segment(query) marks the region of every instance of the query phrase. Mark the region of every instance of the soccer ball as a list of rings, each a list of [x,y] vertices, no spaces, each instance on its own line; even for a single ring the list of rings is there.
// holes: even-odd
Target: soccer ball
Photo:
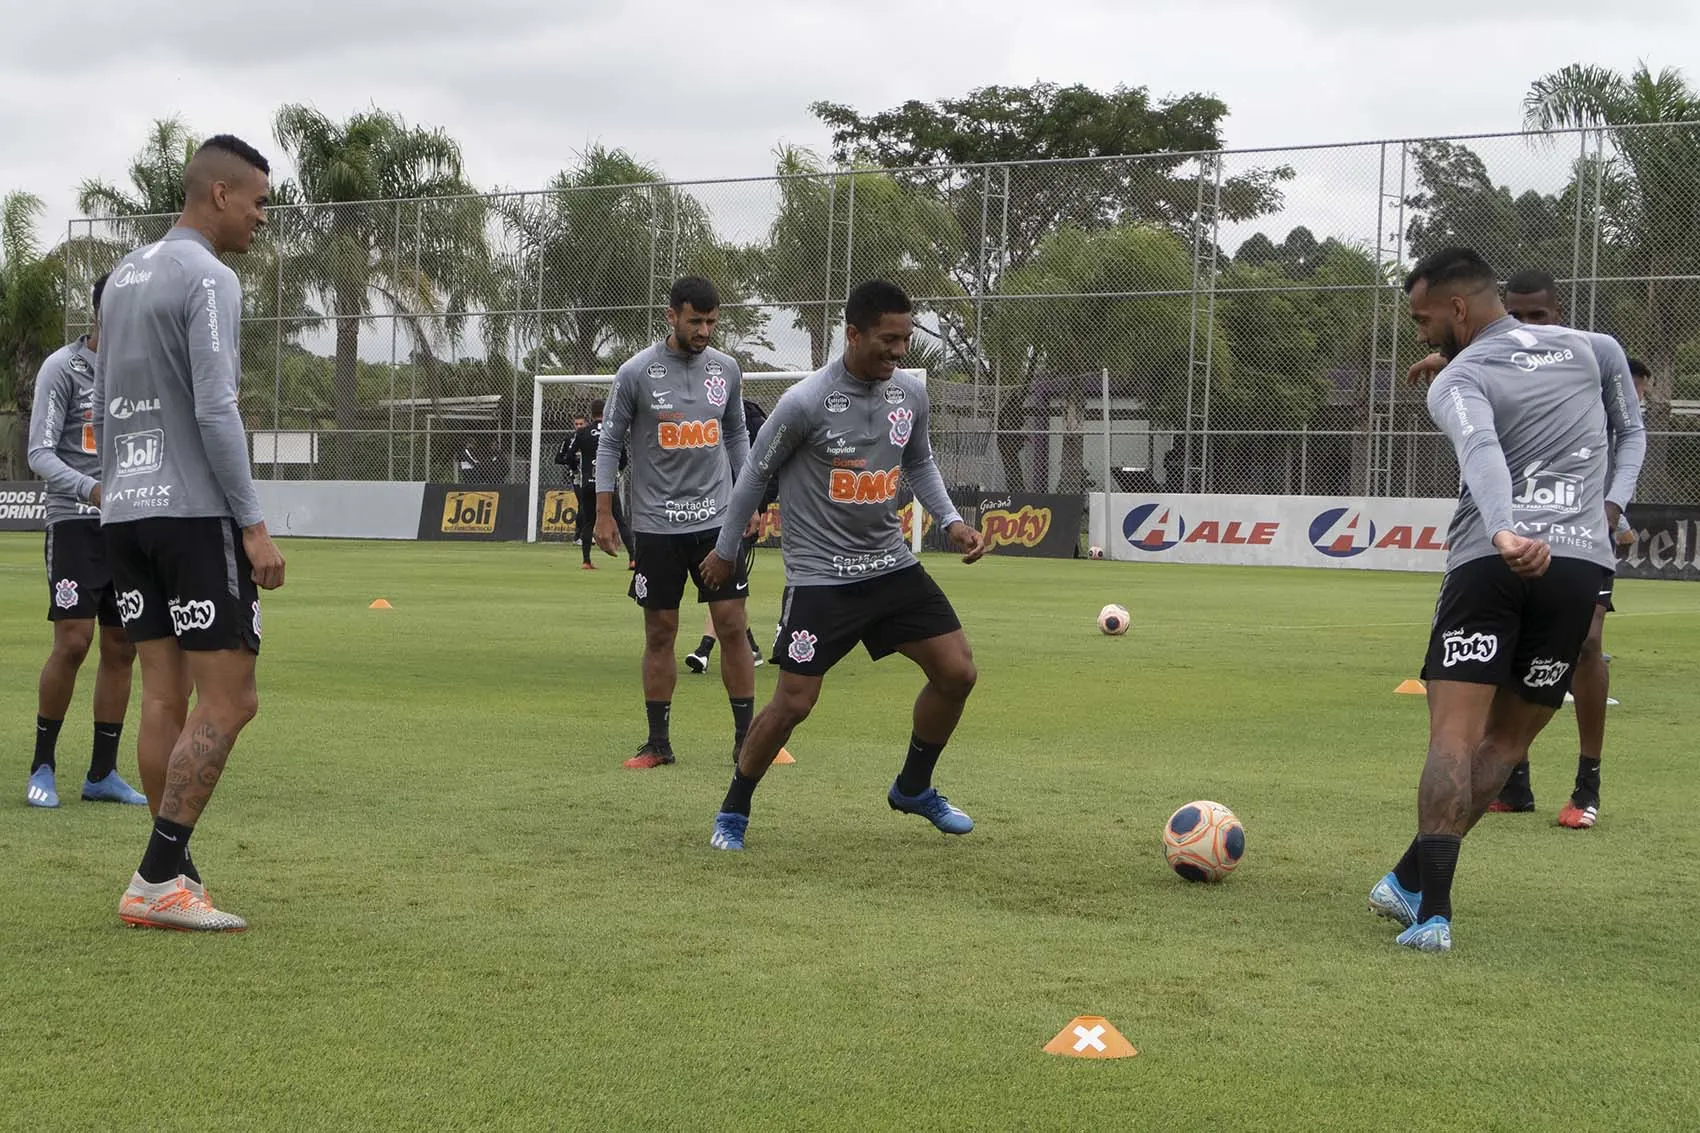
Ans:
[[[1099,559],[1103,559],[1104,555],[1103,547],[1096,545],[1089,546],[1088,557],[1095,560]]]
[[[1164,829],[1164,850],[1167,861],[1177,874],[1189,881],[1202,882],[1218,881],[1234,870],[1242,858],[1245,847],[1245,832],[1239,820],[1229,808],[1213,801],[1199,800],[1184,805],[1170,816]]]
[[[1121,635],[1127,631],[1130,620],[1130,615],[1124,607],[1116,604],[1110,604],[1103,607],[1098,614],[1097,623],[1101,631],[1107,635]]]

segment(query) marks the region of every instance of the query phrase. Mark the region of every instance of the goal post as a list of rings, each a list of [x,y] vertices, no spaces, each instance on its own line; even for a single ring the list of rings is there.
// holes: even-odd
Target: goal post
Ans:
[[[613,387],[614,374],[536,374],[533,378],[527,501],[526,542],[537,542],[539,534],[539,507],[542,496],[542,471],[545,465],[544,432],[563,434],[570,432],[571,415],[576,411],[588,416],[590,402],[599,397],[606,398]],[[780,394],[800,379],[810,376],[814,371],[747,371],[742,376],[743,397],[759,404],[770,414]],[[564,391],[572,403],[553,424],[546,421],[547,393],[551,391]],[[917,555],[921,551],[924,516],[920,503],[915,500],[910,544]],[[904,373],[926,380],[926,370],[905,368]]]

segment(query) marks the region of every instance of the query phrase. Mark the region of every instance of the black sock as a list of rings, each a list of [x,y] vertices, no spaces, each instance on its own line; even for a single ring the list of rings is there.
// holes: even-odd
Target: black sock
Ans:
[[[103,723],[97,721],[94,726],[93,752],[88,775],[88,782],[100,782],[116,769],[120,736],[122,731],[123,723]]]
[[[720,809],[724,813],[734,813],[749,817],[753,793],[761,780],[744,777],[741,771],[735,770],[729,790]]]
[[[1395,879],[1400,886],[1408,892],[1418,892],[1421,888],[1420,855],[1420,837],[1414,838],[1404,855],[1393,869]]]
[[[1505,789],[1525,793],[1530,789],[1530,762],[1526,760],[1515,765],[1507,780]]]
[[[749,728],[753,714],[754,698],[728,698],[734,720],[735,745],[741,746]]]
[[[35,746],[31,769],[32,774],[43,765],[56,770],[56,744],[63,722],[62,720],[50,720],[38,715]]]
[[[1461,844],[1461,837],[1452,835],[1419,835],[1417,840],[1419,844],[1422,900],[1417,923],[1423,923],[1436,916],[1452,919],[1451,887]]]
[[[163,818],[156,818],[146,851],[138,870],[144,882],[157,883],[168,881],[182,874],[189,840],[194,829]]]
[[[586,543],[581,545],[583,562],[587,564],[591,562],[590,544]]]
[[[202,880],[193,862],[186,844],[184,846],[181,874],[198,884],[202,884]]]
[[[759,656],[760,650],[753,633],[753,630],[746,628],[746,637],[750,648],[753,654]]]
[[[1579,757],[1575,787],[1578,792],[1587,792],[1597,797],[1599,792],[1601,759],[1597,758]]]
[[[707,658],[711,653],[715,644],[715,638],[709,635],[703,635],[695,652],[699,655]]]
[[[670,713],[670,701],[646,701],[646,710],[649,732],[648,740],[649,744],[665,749],[670,747],[670,733],[669,729]]]
[[[905,763],[897,779],[897,787],[900,793],[912,798],[925,792],[931,785],[933,771],[944,747],[944,743],[933,744],[924,742],[912,734]]]

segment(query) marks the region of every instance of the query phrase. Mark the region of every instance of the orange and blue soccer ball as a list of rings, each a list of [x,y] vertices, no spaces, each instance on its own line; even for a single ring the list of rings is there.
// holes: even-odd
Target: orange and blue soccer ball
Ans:
[[[1235,869],[1243,857],[1245,846],[1245,833],[1242,824],[1229,808],[1213,801],[1199,800],[1185,804],[1170,816],[1164,830],[1164,850],[1167,861],[1177,874],[1189,881],[1211,882],[1220,880]]]

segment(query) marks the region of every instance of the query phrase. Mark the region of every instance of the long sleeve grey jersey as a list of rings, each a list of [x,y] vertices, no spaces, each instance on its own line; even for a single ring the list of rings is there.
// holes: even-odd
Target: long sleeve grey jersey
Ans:
[[[695,356],[673,351],[663,341],[630,358],[617,372],[607,403],[595,465],[595,479],[600,492],[615,485],[621,451],[629,451],[632,529],[646,534],[686,534],[718,529],[723,523],[735,477],[743,468],[750,451],[744,415],[740,366],[731,356],[710,348]]]
[[[931,449],[929,435],[930,405],[923,379],[901,370],[888,381],[867,382],[852,376],[837,358],[784,393],[762,427],[747,472],[739,478],[716,549],[722,559],[736,561],[743,529],[758,507],[769,481],[777,476],[783,532],[781,544],[788,586],[841,585],[899,571],[917,562],[903,538],[896,500],[905,481],[923,507],[947,527],[961,518],[951,502]]]
[[[96,352],[88,348],[86,335],[53,353],[44,362],[37,375],[29,427],[27,457],[30,468],[46,483],[46,521],[49,525],[63,520],[81,518],[98,519],[99,511],[87,503],[101,472],[93,415]]]
[[[230,517],[245,528],[263,519],[237,403],[240,368],[239,329],[241,298],[239,282],[199,232],[176,226],[162,241],[134,250],[114,269],[103,295],[101,335],[93,410],[102,463],[102,522],[119,523],[151,517]]]
[[[1614,564],[1604,502],[1625,503],[1632,498],[1644,446],[1644,430],[1626,364],[1616,364],[1622,349],[1610,338],[1557,326],[1524,325],[1508,317],[1491,324],[1443,370],[1428,392],[1429,415],[1454,444],[1461,472],[1460,500],[1449,530],[1448,568],[1497,553],[1491,539],[1502,529],[1547,542],[1556,556],[1583,559],[1611,569]],[[1608,489],[1608,420],[1619,451]]]

